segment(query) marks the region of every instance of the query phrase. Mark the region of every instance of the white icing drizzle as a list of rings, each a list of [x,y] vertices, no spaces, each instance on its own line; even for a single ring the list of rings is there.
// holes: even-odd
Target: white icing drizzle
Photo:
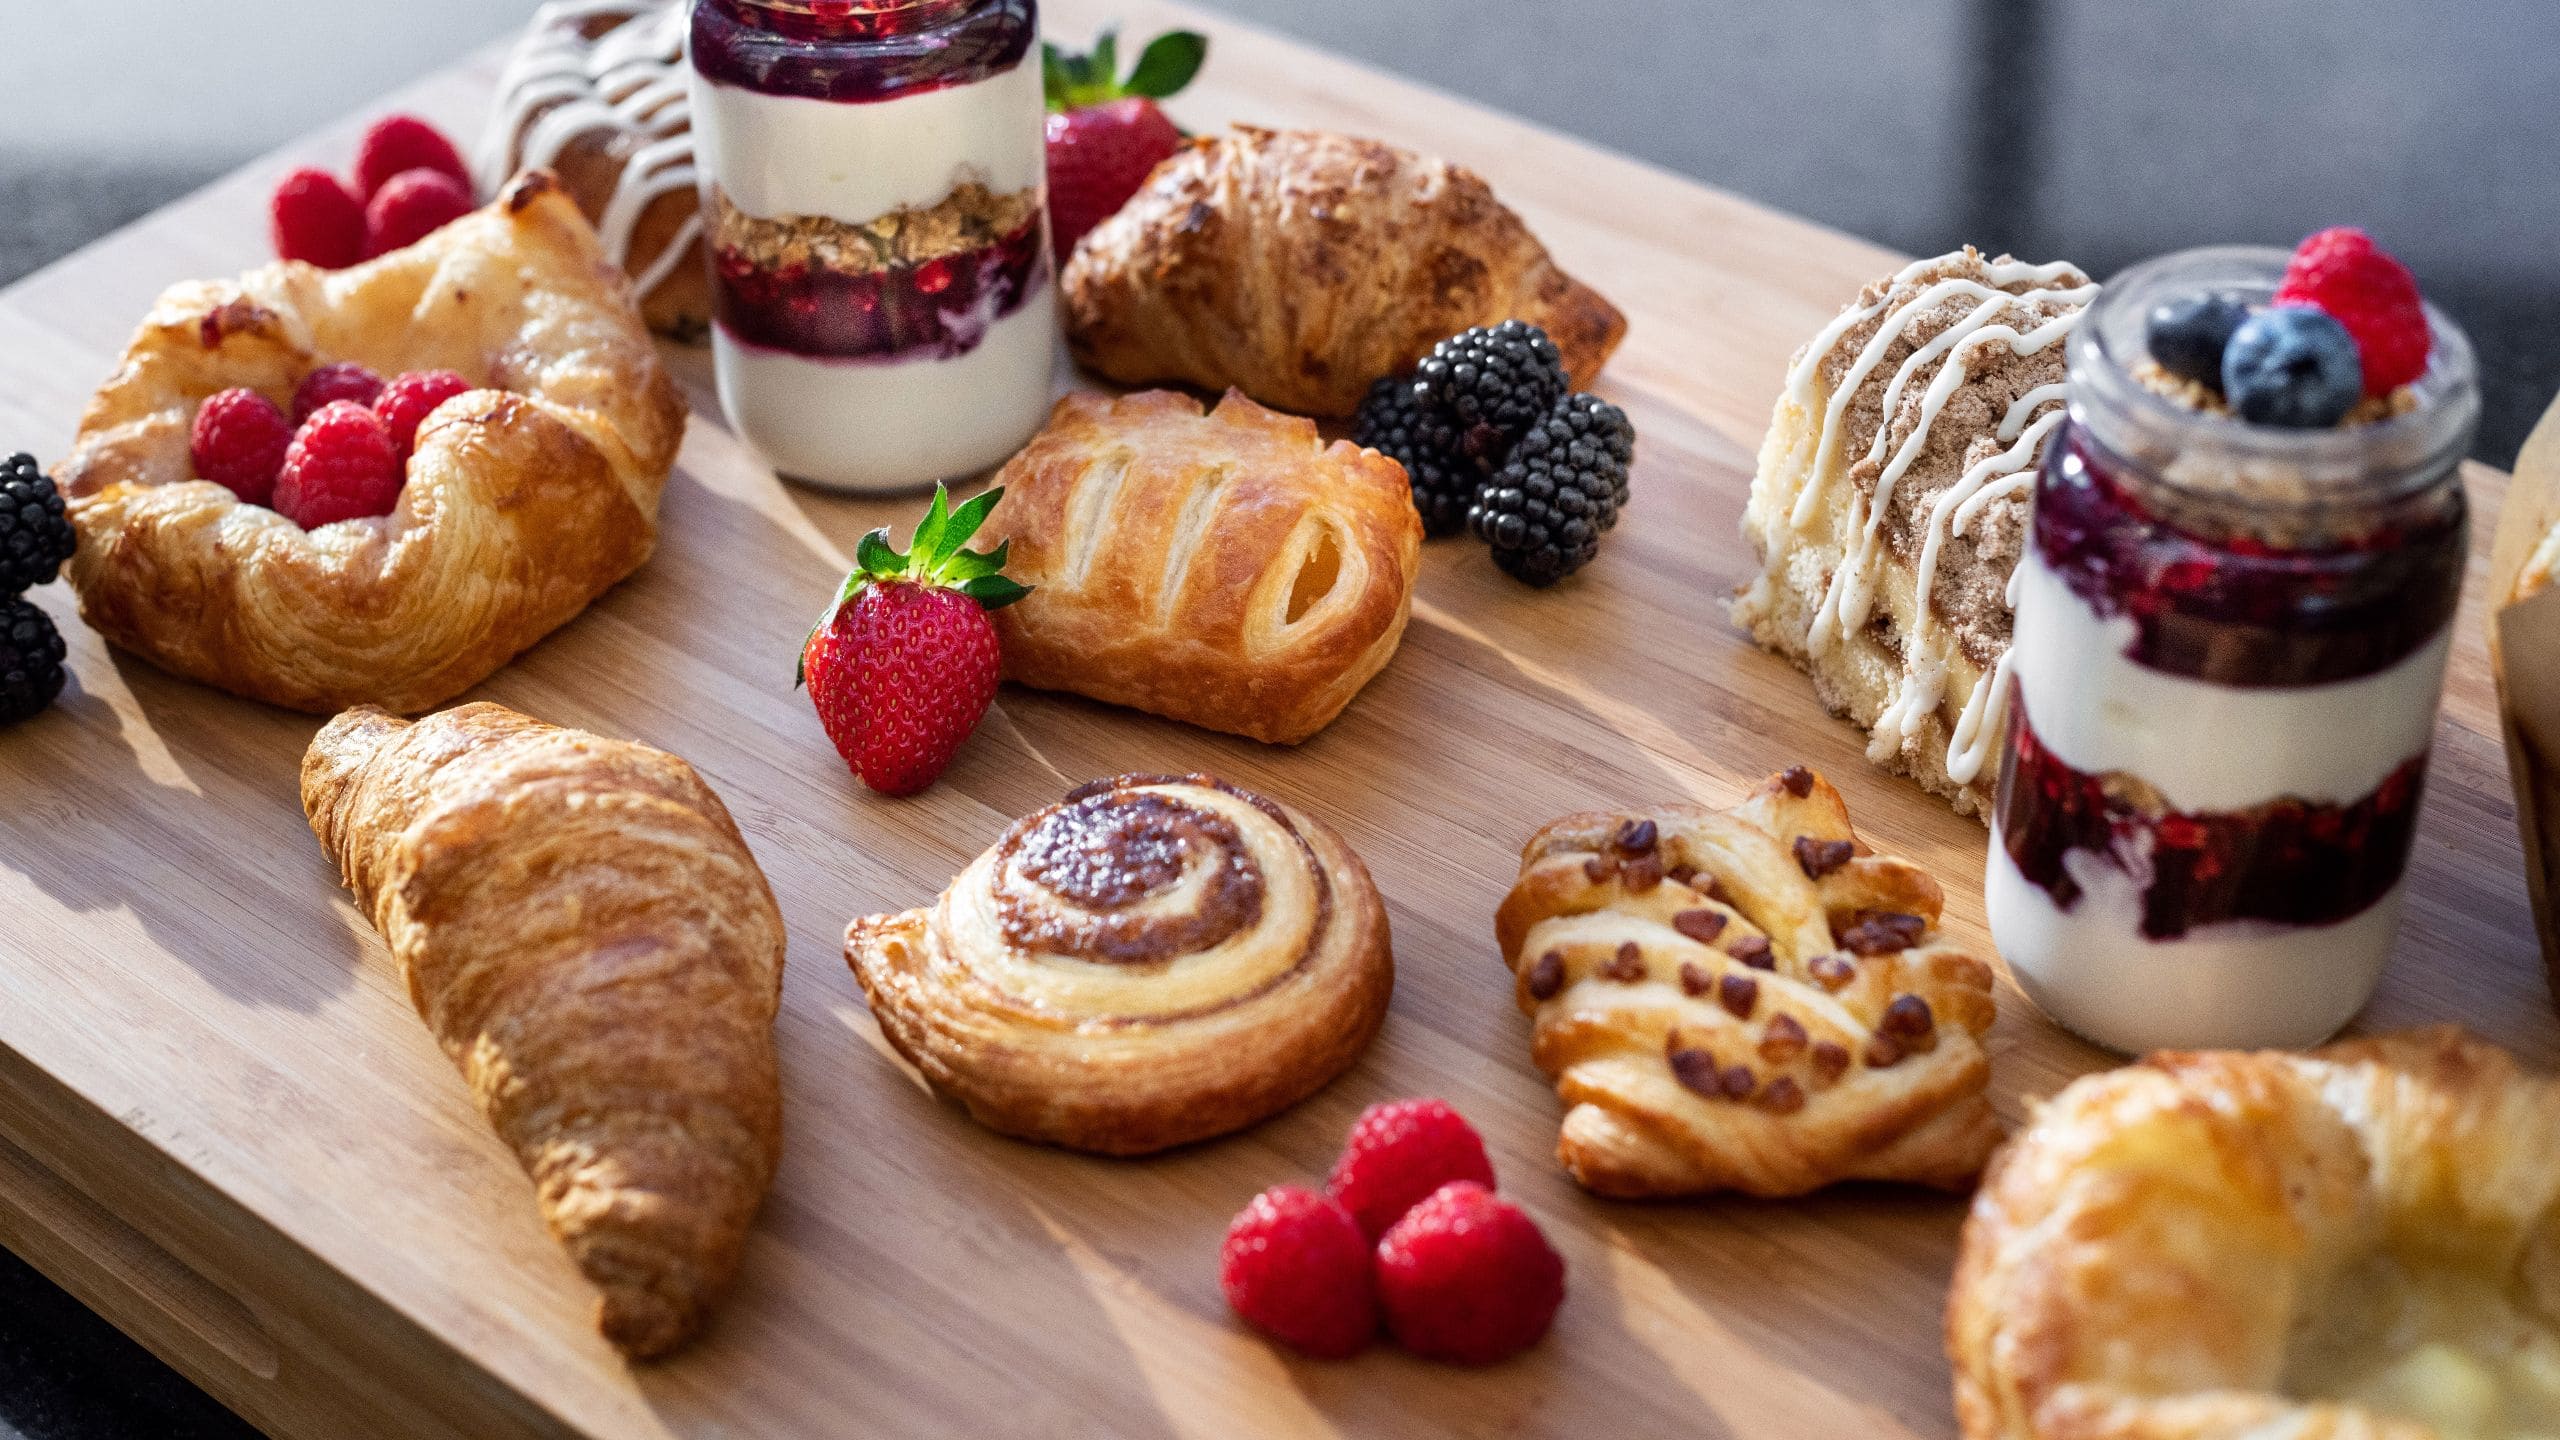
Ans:
[[[555,0],[543,6],[501,74],[497,106],[473,163],[482,192],[493,194],[520,167],[554,167],[571,144],[606,130],[631,149],[611,199],[595,223],[608,255],[627,270],[639,222],[650,206],[665,195],[697,189],[690,134],[690,106],[682,64],[687,7],[653,0]],[[646,270],[632,276],[635,295],[647,296],[671,276],[703,229],[702,215],[691,213]],[[601,18],[620,22],[590,43],[581,27]]]
[[[1960,252],[1916,262],[1892,278],[1882,299],[1844,311],[1806,347],[1788,376],[1788,396],[1799,408],[1810,408],[1824,361],[1847,333],[1881,314],[1887,317],[1847,367],[1825,406],[1810,475],[1792,510],[1791,524],[1800,530],[1814,520],[1832,470],[1846,468],[1839,453],[1849,404],[1913,323],[1951,298],[1971,299],[1973,310],[1907,356],[1884,387],[1880,425],[1865,458],[1882,465],[1872,497],[1852,493],[1847,520],[1848,541],[1809,626],[1807,649],[1819,656],[1868,622],[1878,582],[1885,526],[1896,487],[1925,451],[1938,414],[1968,378],[1967,357],[1995,344],[2021,356],[2034,355],[2066,339],[2099,289],[2071,264],[1984,263],[1988,283],[1962,277],[1939,280],[1898,303],[1893,294],[1964,254]],[[2063,420],[2064,384],[2036,386],[2012,402],[1993,433],[2007,448],[1973,466],[1933,502],[1917,569],[1916,616],[1904,642],[1903,671],[1892,697],[1872,727],[1868,756],[1881,763],[1897,752],[1944,702],[1955,641],[1930,608],[1944,538],[1964,534],[1989,505],[2027,490],[2044,442]],[[2009,661],[2007,655],[1974,687],[1952,729],[1944,768],[1955,784],[1970,784],[1980,775],[2004,728]],[[1909,387],[1925,373],[1929,375],[1911,431],[1888,455],[1892,425]],[[2075,307],[2024,331],[2000,320],[2040,300]],[[1772,574],[1783,557],[1772,547]]]

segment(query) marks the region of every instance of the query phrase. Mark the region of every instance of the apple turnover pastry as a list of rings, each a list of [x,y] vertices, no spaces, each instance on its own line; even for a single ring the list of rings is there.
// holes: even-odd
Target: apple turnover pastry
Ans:
[[[1625,334],[1626,318],[1600,294],[1562,271],[1528,228],[1472,171],[1371,140],[1313,131],[1283,132],[1240,126],[1228,134],[1199,140],[1158,167],[1138,194],[1080,242],[1061,280],[1070,345],[1080,362],[1125,385],[1179,382],[1215,392],[1232,387],[1293,414],[1349,417],[1378,378],[1408,372],[1441,340],[1470,328],[1518,318],[1543,328],[1558,346],[1575,389],[1587,389]]]
[[[340,272],[284,261],[230,282],[184,284],[164,293],[84,416],[71,454],[55,471],[81,542],[68,570],[86,622],[112,642],[172,672],[282,707],[324,713],[367,702],[404,714],[432,708],[482,680],[639,568],[655,548],[658,504],[683,434],[686,410],[617,271],[577,207],[546,172],[527,172],[494,203],[403,249]],[[197,474],[189,440],[199,406],[220,391],[241,386],[280,402],[319,364],[353,360],[382,373],[452,370],[476,387],[444,401],[419,425],[392,513],[304,527]]]
[[[1906,860],[1875,854],[1855,837],[1839,793],[1801,766],[1774,777],[1732,812],[1687,805],[1568,816],[1540,829],[1524,849],[1521,877],[1498,911],[1497,940],[1515,975],[1517,1003],[1533,1020],[1533,1057],[1567,1107],[1557,1153],[1575,1179],[1595,1193],[1629,1198],[1731,1191],[1778,1198],[1846,1180],[1891,1180],[1960,1189],[1978,1174],[2000,1134],[1985,1092],[1990,1065],[1981,1040],[1995,1016],[1990,967],[1937,934],[1942,890]]]
[[[2075,1082],[2053,1098],[1991,1168],[1966,1226],[1946,1324],[1959,1418],[1968,1440],[2463,1440],[2560,1434],[2560,1148],[2560,1082],[2524,1074],[2507,1054],[2448,1027],[2291,1053],[2169,1053]]]
[[[1312,421],[1273,412],[1233,392],[1209,414],[1191,397],[1160,390],[1116,398],[1081,392],[1058,401],[1048,427],[998,475],[1004,493],[988,532],[1010,544],[1010,574],[1032,589],[1023,600],[995,612],[1008,678],[1043,689],[1063,690],[1271,743],[1298,744],[1330,723],[1395,653],[1408,619],[1422,533],[1401,468],[1373,451],[1323,440]]]
[[[1328,827],[1281,804],[1205,776],[1125,776],[1091,783],[1016,824],[957,877],[932,908],[856,920],[847,933],[847,958],[887,1038],[932,1084],[991,1130],[1104,1155],[1137,1155],[1229,1133],[1274,1114],[1322,1087],[1360,1055],[1381,1024],[1394,979],[1386,914],[1364,866]]]
[[[1914,779],[1958,810],[1987,820],[2003,731],[2013,607],[2008,588],[2024,545],[2034,477],[2046,442],[2064,420],[2065,341],[2098,288],[2073,266],[1985,258],[1970,248],[1912,265],[1872,285],[1798,353],[1764,441],[1742,526],[1765,566],[1736,602],[1733,615],[1761,644],[1806,670],[1825,705],[1869,731],[1868,759]]]
[[[598,1325],[608,1340],[637,1358],[664,1354],[692,1336],[730,1280],[779,1158],[781,1101],[773,1035],[785,948],[784,924],[766,880],[722,803],[686,762],[649,747],[549,725],[491,703],[462,705],[411,724],[372,707],[345,712],[320,729],[302,763],[301,794],[311,828],[387,945],[417,1009],[533,1182],[545,1223],[600,1295]]]

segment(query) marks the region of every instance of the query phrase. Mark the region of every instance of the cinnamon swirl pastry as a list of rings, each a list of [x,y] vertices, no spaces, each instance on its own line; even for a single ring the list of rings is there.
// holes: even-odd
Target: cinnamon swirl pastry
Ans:
[[[1723,813],[1688,804],[1568,816],[1541,829],[1525,847],[1520,879],[1497,915],[1497,938],[1515,973],[1517,1004],[1534,1019],[1533,1056],[1567,1106],[1557,1153],[1577,1181],[1600,1195],[1658,1197],[1731,1190],[1776,1198],[1855,1178],[1962,1188],[1980,1171],[2001,1133],[1986,1095],[1990,1064],[1982,1042],[1995,1014],[1990,967],[1938,934],[1943,891],[1925,872],[1859,842],[1837,790],[1800,766],[1772,777],[1741,806]]]
[[[1235,1131],[1278,1112],[1321,1087],[1358,1057],[1380,1026],[1394,980],[1386,913],[1360,859],[1325,825],[1266,798],[1206,776],[1124,776],[1090,783],[1017,824],[962,872],[931,908],[858,919],[847,931],[847,958],[885,1034],[943,1096],[958,1100],[982,1125],[1011,1136],[1104,1154],[1138,1155]]]

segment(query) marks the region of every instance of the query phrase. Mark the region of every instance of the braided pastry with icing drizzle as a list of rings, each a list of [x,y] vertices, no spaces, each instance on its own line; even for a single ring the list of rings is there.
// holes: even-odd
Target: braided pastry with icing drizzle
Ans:
[[[1498,911],[1497,940],[1515,975],[1518,1006],[1534,1019],[1533,1056],[1567,1106],[1557,1153],[1576,1180],[1595,1193],[1629,1198],[1732,1192],[1793,1197],[1844,1179],[1893,1180],[1960,1189],[1978,1174],[2000,1134],[1985,1092],[1990,1066],[1981,1041],[1995,1014],[1990,967],[1937,935],[1941,887],[1907,861],[1874,853],[1857,840],[1838,792],[1801,766],[1773,777],[1731,812],[1675,803],[1635,812],[1574,814],[1543,827],[1525,846],[1520,878]]]
[[[1735,603],[1735,619],[1811,675],[1825,704],[1870,730],[1869,760],[1909,775],[1965,812],[1987,817],[2003,725],[2012,606],[2008,587],[2024,543],[2033,482],[2045,442],[2065,421],[2064,341],[2098,290],[2075,266],[1986,259],[1971,248],[1916,263],[1871,286],[1798,353],[1765,439],[1743,525],[1765,568]]]
[[[1290,1106],[1330,1081],[1363,1051],[1381,1023],[1394,979],[1386,912],[1362,863],[1328,827],[1281,804],[1209,777],[1128,775],[1090,783],[1018,823],[962,872],[931,908],[855,920],[846,937],[847,958],[885,1035],[937,1091],[1001,1134],[1115,1156],[1148,1153],[1238,1130]]]
[[[689,342],[708,334],[710,299],[684,61],[686,5],[662,0],[552,0],[541,8],[502,71],[494,106],[472,161],[482,194],[491,195],[526,167],[553,170],[598,231],[609,257],[629,273],[644,315],[653,330]]]

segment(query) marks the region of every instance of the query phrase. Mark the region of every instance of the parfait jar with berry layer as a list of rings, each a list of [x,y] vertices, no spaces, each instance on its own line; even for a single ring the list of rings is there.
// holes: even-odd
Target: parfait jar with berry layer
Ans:
[[[2432,307],[2426,373],[2326,429],[2287,429],[2244,422],[2146,362],[2146,317],[2165,302],[2217,293],[2265,307],[2286,266],[2283,251],[2231,247],[2188,252],[2148,263],[2109,284],[2069,343],[2069,420],[2039,472],[2029,544],[2013,579],[2015,689],[1995,809],[1986,896],[1996,945],[2027,994],[2063,1026],[2112,1049],[2303,1046],[2329,1038],[2367,1002],[2392,949],[2466,553],[2466,505],[2458,468],[2476,429],[2479,399],[2470,347]]]
[[[912,488],[986,469],[1004,461],[1040,428],[1051,400],[1057,325],[1045,212],[1044,110],[1035,0],[694,0],[689,31],[693,131],[712,237],[715,374],[731,426],[784,474],[830,488],[874,492]]]

